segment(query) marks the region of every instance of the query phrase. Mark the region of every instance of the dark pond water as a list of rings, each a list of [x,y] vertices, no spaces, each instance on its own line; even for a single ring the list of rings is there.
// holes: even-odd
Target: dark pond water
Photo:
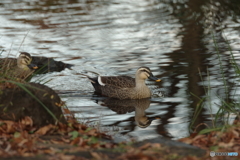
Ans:
[[[123,134],[140,140],[162,136],[176,139],[188,136],[190,132],[189,126],[193,119],[193,115],[199,102],[199,97],[211,96],[203,101],[204,107],[199,116],[193,124],[193,128],[203,122],[211,126],[212,113],[214,115],[222,104],[221,100],[225,99],[239,101],[239,91],[236,85],[238,79],[231,64],[230,47],[237,63],[239,63],[240,39],[240,0],[206,0],[202,1],[188,0],[141,0],[137,1],[115,0],[84,1],[78,0],[0,0],[0,47],[3,56],[11,56],[16,57],[20,51],[25,51],[37,56],[53,57],[57,60],[76,65],[71,70],[67,69],[59,73],[55,72],[37,76],[33,81],[48,82],[47,85],[58,91],[70,110],[74,113],[77,118],[112,134],[119,136]],[[154,95],[150,101],[132,101],[110,102],[101,97],[93,94],[93,88],[87,79],[82,77],[79,73],[94,75],[90,71],[96,72],[102,75],[134,75],[139,66],[148,66],[152,70],[154,75],[162,79],[161,84],[150,81],[146,82],[152,90]],[[156,119],[146,128],[137,127],[146,118],[162,117],[160,119]],[[222,76],[223,72],[227,83],[230,87],[226,93]],[[204,86],[209,88],[205,93]]]

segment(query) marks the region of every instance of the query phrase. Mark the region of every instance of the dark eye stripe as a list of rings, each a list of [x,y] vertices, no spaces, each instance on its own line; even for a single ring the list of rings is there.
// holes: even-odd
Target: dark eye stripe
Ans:
[[[145,72],[150,73],[150,71],[145,69],[143,69],[139,70]]]
[[[142,69],[142,71],[146,72],[150,72],[148,70],[144,69]]]
[[[144,71],[149,74],[147,75],[151,75],[151,72],[147,71]]]
[[[31,59],[31,58],[27,56],[25,57],[24,58],[28,61],[32,60]]]
[[[26,56],[22,55],[24,56],[21,56],[24,60],[31,61],[31,57]]]

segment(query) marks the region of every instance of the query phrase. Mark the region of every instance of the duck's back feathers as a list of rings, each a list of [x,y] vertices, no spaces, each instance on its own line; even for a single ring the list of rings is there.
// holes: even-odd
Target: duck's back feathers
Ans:
[[[135,79],[128,76],[100,76],[96,77],[93,78],[89,77],[88,77],[90,80],[92,84],[95,89],[95,91],[101,94],[102,94],[102,87],[109,87],[118,89],[123,88],[131,88],[135,87]]]
[[[99,76],[98,78],[98,82],[102,83],[102,85],[108,85],[121,88],[130,88],[135,87],[135,79],[128,76],[101,76],[103,77]]]

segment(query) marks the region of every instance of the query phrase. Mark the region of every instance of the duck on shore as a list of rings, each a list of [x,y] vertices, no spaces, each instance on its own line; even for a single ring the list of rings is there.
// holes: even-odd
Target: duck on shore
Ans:
[[[38,67],[34,64],[30,63],[32,62],[32,58],[30,54],[22,51],[17,59],[11,58],[4,58],[0,59],[0,75],[5,78],[9,79],[18,80],[24,80],[26,79],[33,74],[33,73]]]

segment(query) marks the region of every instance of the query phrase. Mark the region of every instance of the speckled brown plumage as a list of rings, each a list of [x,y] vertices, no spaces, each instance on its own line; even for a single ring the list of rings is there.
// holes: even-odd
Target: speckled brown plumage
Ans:
[[[101,94],[105,96],[120,99],[138,99],[147,98],[151,97],[151,93],[150,89],[146,86],[145,81],[148,78],[155,79],[153,80],[159,81],[161,80],[157,78],[152,75],[151,70],[147,67],[140,67],[137,71],[135,75],[135,79],[127,76],[103,76],[92,78],[88,78],[91,80],[92,84],[94,87],[96,92]]]
[[[130,88],[135,87],[135,79],[131,77],[127,76],[105,76],[101,77],[102,82],[106,84],[107,85],[118,87],[123,88]]]

